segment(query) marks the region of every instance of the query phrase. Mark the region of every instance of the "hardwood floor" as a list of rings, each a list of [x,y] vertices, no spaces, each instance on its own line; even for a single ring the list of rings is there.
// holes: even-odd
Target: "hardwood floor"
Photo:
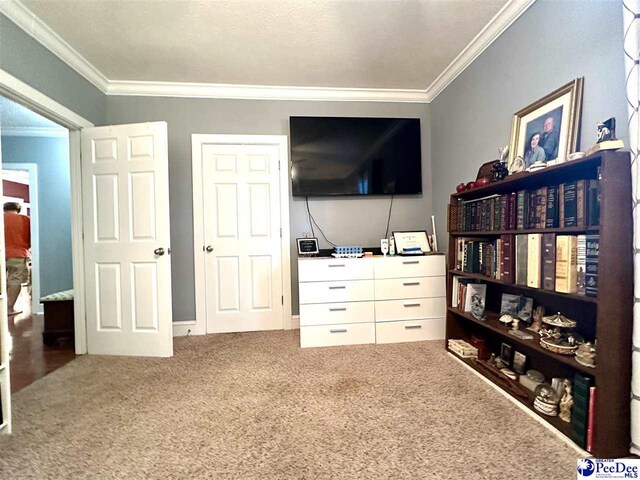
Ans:
[[[76,358],[72,339],[60,342],[54,346],[44,346],[42,339],[42,335],[44,320],[44,315],[31,315],[31,300],[26,288],[24,288],[16,304],[16,309],[24,312],[9,317],[9,330],[12,349],[10,368],[11,390],[13,394]]]

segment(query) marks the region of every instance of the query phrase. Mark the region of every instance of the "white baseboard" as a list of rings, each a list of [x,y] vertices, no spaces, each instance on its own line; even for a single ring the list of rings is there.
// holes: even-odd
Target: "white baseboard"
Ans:
[[[186,320],[184,321],[174,321],[172,325],[173,329],[173,337],[178,337],[192,335],[202,335],[206,333],[206,331],[199,331],[196,320]]]
[[[299,329],[300,327],[300,316],[298,315],[292,315],[291,325],[291,329]]]

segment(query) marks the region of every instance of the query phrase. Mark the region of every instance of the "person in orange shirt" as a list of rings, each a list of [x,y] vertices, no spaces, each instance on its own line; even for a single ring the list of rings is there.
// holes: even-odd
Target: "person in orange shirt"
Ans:
[[[21,312],[14,309],[16,301],[21,291],[22,283],[28,282],[29,276],[29,264],[31,243],[30,224],[30,220],[28,216],[20,215],[21,208],[20,204],[13,202],[6,202],[4,206],[5,248],[6,252],[7,295],[8,309],[9,315],[14,315]]]

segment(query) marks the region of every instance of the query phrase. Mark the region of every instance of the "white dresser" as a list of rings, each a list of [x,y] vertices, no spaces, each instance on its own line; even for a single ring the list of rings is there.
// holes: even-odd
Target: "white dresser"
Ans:
[[[389,343],[439,339],[444,339],[445,325],[445,255],[432,255],[417,257],[371,257],[358,259],[302,258],[298,260],[301,347],[332,346],[371,343]]]

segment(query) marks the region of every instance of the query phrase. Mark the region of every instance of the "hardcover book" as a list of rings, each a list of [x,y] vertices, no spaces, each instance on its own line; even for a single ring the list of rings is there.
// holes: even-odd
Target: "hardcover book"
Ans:
[[[540,263],[541,257],[541,250],[542,234],[529,234],[527,242],[528,257],[527,270],[527,286],[533,288],[540,288],[541,280],[541,267]]]
[[[555,266],[556,260],[555,256],[556,248],[556,235],[551,233],[544,233],[542,239],[542,288],[551,291],[555,290]]]
[[[577,274],[577,237],[569,235],[558,235],[556,238],[556,270],[555,274],[556,278],[555,290],[564,293],[575,293],[577,284],[576,280]]]
[[[517,284],[526,286],[528,278],[527,268],[528,260],[528,235],[515,235],[515,241],[516,245],[515,250],[515,283]]]
[[[563,198],[564,210],[564,227],[577,227],[577,186],[576,182],[569,182],[564,184],[564,194]]]
[[[540,199],[539,220],[539,227],[536,227],[542,229],[546,228],[546,208],[548,192],[548,188],[543,186],[540,190],[540,194],[539,201]]]
[[[508,230],[515,230],[517,227],[517,197],[516,193],[512,193],[509,197],[509,225]]]
[[[587,226],[597,226],[600,222],[600,188],[598,180],[587,180]]]
[[[592,297],[597,297],[598,287],[598,267],[599,245],[599,235],[586,235],[586,264],[585,287],[585,295]]]
[[[557,194],[558,221],[557,227],[565,227],[564,220],[564,184],[558,185]]]
[[[546,205],[546,209],[545,228],[555,228],[558,226],[557,219],[558,215],[557,200],[557,186],[550,186],[547,188]]]
[[[586,260],[586,235],[578,235],[577,240],[577,273],[576,280],[577,284],[576,289],[577,293],[584,295],[585,293]]]
[[[473,308],[482,308],[483,312],[485,303],[487,285],[479,283],[468,283],[465,296],[464,311],[467,312],[471,312]]]
[[[501,280],[506,283],[514,283],[514,268],[515,250],[514,235],[501,235],[502,252],[501,263]]]
[[[587,204],[586,203],[587,198],[586,187],[586,181],[584,179],[576,181],[576,226],[580,227],[584,227],[586,223]]]
[[[522,190],[517,192],[517,218],[516,229],[525,229],[528,218],[525,206],[526,201],[525,197],[526,191]]]

